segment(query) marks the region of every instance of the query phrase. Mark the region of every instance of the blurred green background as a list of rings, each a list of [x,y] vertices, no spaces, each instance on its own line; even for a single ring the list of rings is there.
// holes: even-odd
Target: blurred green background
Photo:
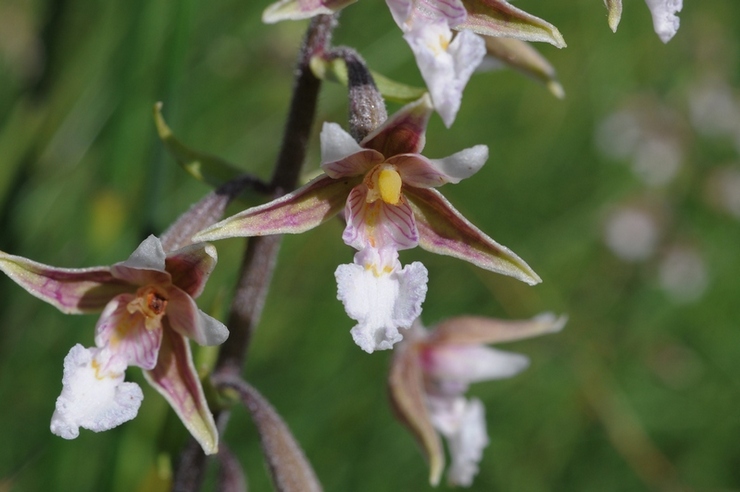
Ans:
[[[546,310],[570,315],[563,333],[501,347],[530,355],[532,368],[513,379],[474,385],[471,392],[485,401],[490,438],[473,490],[536,491],[740,490],[740,301],[740,71],[740,3],[736,0],[687,1],[677,36],[666,46],[654,34],[649,13],[642,0],[626,0],[618,33],[610,32],[601,0],[523,0],[516,5],[557,25],[570,47],[536,46],[556,67],[568,97],[557,101],[541,86],[510,70],[477,74],[469,84],[455,125],[447,131],[435,115],[428,131],[427,157],[442,157],[474,144],[487,143],[492,157],[476,177],[441,190],[472,222],[526,259],[545,281],[535,288],[418,250],[404,252],[401,261],[423,260],[431,273],[423,320],[428,327],[442,319],[466,313],[524,319]],[[81,267],[122,261],[149,232],[158,233],[210,189],[182,172],[158,143],[150,111],[161,99],[169,125],[190,146],[217,154],[267,178],[277,152],[289,95],[293,62],[306,22],[263,25],[259,17],[267,2],[2,0],[0,16],[0,249],[58,266]],[[309,233],[285,239],[261,326],[255,336],[245,374],[282,414],[308,455],[327,491],[428,491],[426,464],[411,437],[393,418],[387,402],[385,380],[391,353],[364,354],[347,333],[353,324],[335,297],[334,268],[351,260],[353,252],[340,241],[341,225],[333,221]],[[76,441],[65,441],[49,433],[49,421],[61,388],[62,360],[74,342],[92,346],[95,316],[67,317],[28,295],[4,276],[0,278],[0,491],[156,491],[156,470],[167,465],[158,452],[168,408],[133,367],[126,376],[144,387],[145,400],[136,420],[101,435],[84,430]],[[415,63],[382,1],[362,0],[345,11],[334,40],[357,47],[374,69],[405,83],[421,85]],[[252,491],[270,490],[255,431],[244,409],[237,409],[225,438],[245,467]],[[199,304],[223,320],[244,241],[219,242],[220,263]],[[346,92],[340,85],[323,86],[318,119],[346,123]],[[318,167],[318,124],[305,171]]]

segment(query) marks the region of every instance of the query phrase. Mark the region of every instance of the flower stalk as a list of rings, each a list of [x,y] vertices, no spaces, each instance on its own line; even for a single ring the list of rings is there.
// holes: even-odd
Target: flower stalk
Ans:
[[[310,61],[313,56],[322,55],[327,51],[330,44],[332,32],[336,25],[335,17],[328,15],[320,15],[313,18],[307,30],[295,69],[296,77],[288,117],[279,154],[270,184],[276,197],[292,191],[296,186],[305,155],[315,115],[321,81],[315,77],[310,68]],[[240,373],[244,365],[252,334],[259,322],[280,246],[281,235],[251,238],[247,244],[229,316],[230,338],[221,346],[214,371],[214,376]],[[191,438],[181,453],[173,481],[173,492],[192,492],[200,489],[206,468],[206,457],[197,446]],[[225,429],[230,411],[223,409],[215,413],[217,426],[222,433]]]

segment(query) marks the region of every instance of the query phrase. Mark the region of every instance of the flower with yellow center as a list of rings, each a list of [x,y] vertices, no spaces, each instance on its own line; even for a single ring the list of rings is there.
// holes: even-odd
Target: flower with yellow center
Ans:
[[[401,339],[398,329],[408,327],[419,314],[426,293],[427,271],[419,261],[402,267],[398,259],[398,252],[419,245],[426,250],[463,259],[485,269],[512,276],[530,284],[538,283],[540,279],[518,256],[483,233],[464,218],[435,188],[447,183],[456,183],[478,171],[489,156],[487,146],[478,145],[442,159],[429,159],[420,154],[425,144],[425,130],[433,108],[430,97],[426,96],[404,107],[358,143],[336,123],[325,123],[321,133],[322,167],[325,173],[296,191],[266,204],[243,211],[197,234],[192,240],[205,241],[227,238],[303,232],[319,225],[344,209],[346,224],[342,239],[358,251],[352,264],[340,265],[335,273],[338,284],[338,295],[350,317],[358,322],[351,332],[357,344],[367,352],[388,348]]]
[[[193,299],[200,294],[216,262],[216,250],[211,244],[196,244],[166,254],[158,238],[150,235],[127,260],[108,267],[76,269],[52,267],[0,252],[0,269],[30,293],[70,315],[102,311],[96,326],[95,347],[86,348],[78,344],[71,349],[64,361],[63,390],[57,401],[51,425],[52,432],[67,439],[78,437],[80,427],[98,431],[107,430],[133,418],[137,413],[144,396],[138,384],[123,381],[127,366],[138,366],[145,370],[146,378],[168,401],[186,426],[208,454],[217,452],[218,434],[193,364],[187,337],[203,345],[221,344],[229,334],[223,324],[199,310]]]

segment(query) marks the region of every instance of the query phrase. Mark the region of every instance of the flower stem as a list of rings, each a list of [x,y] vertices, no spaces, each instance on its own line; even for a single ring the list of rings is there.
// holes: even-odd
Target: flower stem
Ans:
[[[322,15],[314,18],[308,27],[295,69],[296,77],[287,121],[279,154],[271,181],[276,197],[295,189],[305,156],[315,113],[321,81],[313,75],[309,65],[312,56],[321,55],[328,49],[332,32],[336,25],[334,16]],[[252,333],[258,324],[271,280],[281,240],[280,236],[254,237],[248,240],[236,290],[232,303],[228,324],[230,331],[230,337],[221,347],[214,374],[240,374],[243,368]],[[206,467],[206,458],[196,441],[191,438],[180,455],[173,479],[173,492],[193,492],[200,489]],[[214,414],[221,434],[225,429],[229,414],[229,410],[221,410]]]

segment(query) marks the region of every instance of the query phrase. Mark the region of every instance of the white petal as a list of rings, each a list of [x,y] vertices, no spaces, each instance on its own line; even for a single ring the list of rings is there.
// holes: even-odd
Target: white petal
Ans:
[[[321,163],[327,163],[337,161],[363,150],[350,134],[343,129],[339,124],[331,122],[324,122],[320,135],[321,149]]]
[[[417,22],[413,29],[406,33],[404,37],[413,51],[420,71],[431,94],[434,105],[447,127],[451,126],[460,107],[463,91],[471,75],[486,55],[485,41],[478,35],[468,31],[459,32],[452,42],[452,32],[445,22],[427,23]]]
[[[454,184],[473,175],[481,168],[488,158],[488,147],[485,145],[478,145],[461,151],[442,159],[431,159],[430,161],[434,167],[436,169],[447,176],[449,182]]]
[[[142,242],[126,261],[118,264],[130,268],[154,270],[159,270],[164,271],[165,267],[165,262],[166,254],[158,237],[151,235]]]
[[[63,390],[56,403],[56,409],[51,420],[51,432],[66,439],[73,439],[78,436],[80,427],[98,432],[110,429],[134,418],[137,413],[143,398],[142,390],[137,384],[123,381],[125,365],[112,359],[108,351],[97,349],[87,349],[77,343],[64,359]]]
[[[400,28],[404,29],[406,23],[409,19],[412,9],[412,5],[410,0],[385,0],[388,6],[394,20]]]
[[[428,274],[426,269],[420,262],[415,262],[401,269],[396,259],[393,267],[385,267],[381,264],[365,266],[362,261],[364,254],[361,252],[356,255],[354,264],[340,265],[335,273],[338,285],[338,299],[342,301],[348,315],[359,323],[350,331],[354,340],[366,352],[371,353],[375,350],[389,349],[402,338],[398,328],[408,328],[421,313],[421,305],[426,295]]]
[[[663,42],[666,43],[676,34],[680,24],[680,20],[675,14],[681,11],[682,7],[682,0],[645,0],[651,12],[655,31]]]
[[[451,485],[470,486],[474,477],[478,472],[478,465],[482,458],[483,450],[489,443],[486,426],[485,415],[485,409],[481,401],[477,399],[471,399],[466,404],[459,427],[455,433],[447,437],[451,459],[451,463],[448,472],[448,481]]]
[[[425,373],[443,384],[449,382],[472,383],[487,380],[499,379],[511,377],[519,373],[528,367],[529,361],[526,356],[478,345],[453,345],[445,344],[429,348],[426,354],[424,368]]]

